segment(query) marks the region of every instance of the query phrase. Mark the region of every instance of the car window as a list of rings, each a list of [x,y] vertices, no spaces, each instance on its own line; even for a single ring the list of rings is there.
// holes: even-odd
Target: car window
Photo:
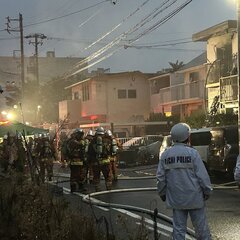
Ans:
[[[209,145],[211,141],[211,133],[209,132],[198,132],[194,133],[191,133],[190,138],[190,142],[192,146],[198,146]]]

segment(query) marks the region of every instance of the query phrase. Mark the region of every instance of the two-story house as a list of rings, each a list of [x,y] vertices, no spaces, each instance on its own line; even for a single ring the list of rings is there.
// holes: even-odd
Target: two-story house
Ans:
[[[186,116],[192,115],[191,113],[200,109],[204,109],[205,86],[206,72],[206,67],[205,65],[207,61],[206,52],[205,52],[200,55],[192,60],[177,71],[158,75],[152,78],[149,78],[151,94],[150,98],[151,112],[156,113],[162,113],[167,116],[176,115],[180,115],[181,120]]]
[[[83,124],[102,123],[132,123],[143,122],[148,118],[150,111],[150,99],[149,84],[148,79],[154,74],[147,74],[137,71],[132,72],[109,73],[97,74],[94,76],[76,83],[67,87],[71,89],[72,93],[72,100],[63,101],[59,103],[59,116],[60,120],[63,120],[65,116],[69,115],[69,126],[78,127]]]

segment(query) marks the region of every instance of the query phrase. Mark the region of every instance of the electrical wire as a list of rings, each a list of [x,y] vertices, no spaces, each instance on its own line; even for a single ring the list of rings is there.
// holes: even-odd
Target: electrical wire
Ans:
[[[90,48],[100,41],[104,39],[104,38],[110,34],[118,28],[125,22],[134,15],[143,7],[145,6],[143,5],[145,5],[151,0],[147,0],[141,4],[136,10],[131,13],[118,24],[107,33],[105,34],[94,42],[84,49],[86,50]]]
[[[173,46],[181,44],[192,43],[194,42],[192,41],[185,41],[183,42],[170,43],[166,44],[157,44],[153,45],[155,44],[149,45],[125,45],[125,48],[134,48],[138,49],[145,48],[153,48],[165,46]]]
[[[98,14],[100,13],[101,10],[102,12],[102,8],[100,9],[94,13],[88,18],[83,22],[77,26],[80,28],[83,26],[92,19]]]
[[[117,37],[112,41],[108,44],[86,58],[78,63],[73,67],[73,70],[77,68],[98,57],[108,50],[113,47],[113,46],[118,44],[130,34],[136,31],[146,23],[148,22],[152,14],[153,15],[154,13],[154,17],[156,15],[156,11],[159,11],[159,9],[160,9],[170,1],[171,0],[167,0],[162,3],[161,3],[159,7],[154,9],[154,10],[138,23],[132,28],[131,28],[127,31],[123,33]],[[112,55],[113,54],[107,54],[108,57]],[[104,57],[100,59],[107,59]],[[114,54],[116,51],[117,50],[114,50]],[[70,74],[71,76],[74,74]],[[164,10],[162,10],[160,11],[161,12]],[[176,2],[176,0],[173,1]],[[76,71],[79,72],[79,70]],[[66,75],[68,74],[67,72]],[[165,7],[164,9],[166,9]],[[98,60],[97,62],[99,62]],[[85,67],[84,68],[85,70]]]
[[[130,40],[129,43],[132,43],[136,41],[140,38],[150,33],[155,30],[168,21],[183,9],[189,4],[193,1],[191,0],[187,0],[187,1],[171,12],[167,15],[161,19],[156,23],[133,39]]]
[[[101,4],[110,1],[108,0],[105,0],[101,1],[95,4],[89,6],[85,8],[81,9],[77,11],[72,12],[64,15],[52,18],[37,22],[24,25],[24,28],[37,25],[41,24],[46,23],[60,19],[70,16],[77,14],[84,11],[95,7]],[[6,31],[5,29],[1,29],[0,32],[5,31]],[[15,29],[17,28],[12,28]]]
[[[137,28],[144,25],[140,24],[142,25],[137,24],[134,28],[122,34],[117,38],[113,41],[104,47],[82,61],[81,61],[72,69],[73,73],[72,72],[69,76],[75,75],[77,73],[79,73],[87,68],[87,67],[84,67],[80,69],[74,71],[74,69],[75,69],[87,62],[90,61],[99,56],[114,45],[118,43],[125,37]],[[173,11],[171,12],[155,24],[145,31],[137,36],[137,38],[136,38],[129,43],[131,43],[135,42],[143,36],[155,30],[173,17],[190,3],[193,0],[188,0]],[[89,65],[88,67],[92,66],[93,66],[101,61],[102,61],[113,55],[115,53],[121,49],[118,48],[100,59]],[[170,2],[164,9],[168,8],[169,7],[173,5]],[[165,1],[162,6],[163,6],[170,1]],[[144,18],[148,20],[150,19],[148,18]],[[66,76],[68,76],[67,72]]]

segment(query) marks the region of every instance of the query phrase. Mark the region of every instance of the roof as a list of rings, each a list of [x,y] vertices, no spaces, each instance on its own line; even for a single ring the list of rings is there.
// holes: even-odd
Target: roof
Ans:
[[[192,35],[192,40],[195,41],[206,41],[213,36],[225,34],[225,33],[230,32],[233,30],[236,30],[237,26],[237,21],[235,20],[228,20],[223,22],[219,24],[218,24],[206,29]]]
[[[206,51],[204,52],[200,55],[193,59],[182,67],[183,68],[181,68],[176,72],[180,72],[187,69],[203,65],[204,64],[207,62],[207,53]]]
[[[166,73],[160,73],[154,76],[155,77],[150,77],[148,80],[150,81],[158,79],[162,77],[170,76],[172,73],[170,72]]]
[[[89,81],[94,78],[103,76],[106,77],[110,77],[120,75],[136,74],[140,74],[145,75],[149,77],[152,77],[157,75],[153,73],[143,73],[140,71],[133,71],[129,72],[125,72],[111,73],[101,73],[98,75],[93,76],[89,78],[81,80],[76,83],[70,85],[64,88],[67,89],[68,89],[78,85],[84,82]]]
[[[86,78],[88,79],[84,79],[80,81],[70,85],[64,88],[65,89],[69,89],[80,84],[81,83],[86,82],[92,79],[90,78]]]

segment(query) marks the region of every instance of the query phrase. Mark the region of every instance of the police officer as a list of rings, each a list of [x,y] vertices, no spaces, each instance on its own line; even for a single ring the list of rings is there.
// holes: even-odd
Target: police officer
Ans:
[[[78,191],[82,192],[86,192],[86,188],[84,186],[85,179],[86,173],[86,164],[85,166],[86,157],[85,146],[84,133],[83,129],[79,128],[77,128],[71,135],[70,139],[67,143],[67,150],[69,162],[70,170],[70,184],[71,192]]]
[[[105,135],[105,131],[103,127],[98,127],[96,130],[94,138],[92,141],[93,147],[95,153],[95,157],[94,157],[92,166],[93,168],[93,183],[95,187],[95,190],[98,191],[100,190],[100,175],[102,171],[103,176],[104,176],[106,189],[109,190],[112,188],[112,181],[110,163],[110,158],[111,154],[110,149],[110,145],[111,145]]]
[[[212,190],[210,179],[199,153],[193,148],[189,146],[190,128],[186,123],[179,123],[173,126],[170,133],[173,141],[173,145],[167,149],[161,154],[157,172],[157,186],[159,195],[163,201],[166,201],[167,207],[173,209],[173,240],[185,240],[188,213],[190,215],[196,234],[197,239],[207,240],[211,239],[210,233],[205,212],[205,202],[209,197]]]

